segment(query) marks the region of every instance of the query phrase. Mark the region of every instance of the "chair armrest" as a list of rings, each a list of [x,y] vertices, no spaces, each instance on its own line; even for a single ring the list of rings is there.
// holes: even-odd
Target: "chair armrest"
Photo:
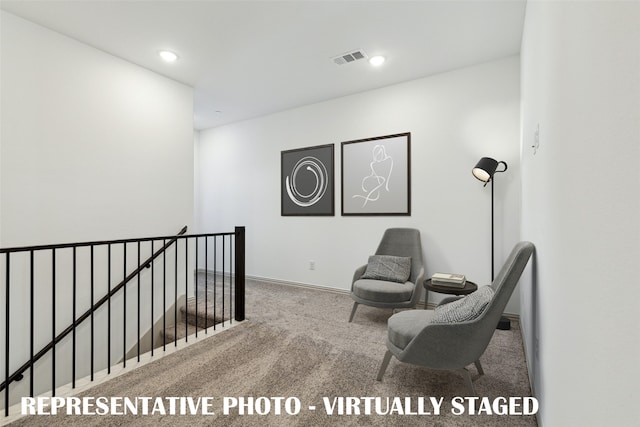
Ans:
[[[418,286],[423,287],[425,272],[424,267],[422,267],[419,272],[415,282],[416,286]]]
[[[354,273],[352,281],[352,284],[361,278],[365,271],[366,271],[367,266],[366,264],[357,268]]]
[[[425,272],[424,267],[422,267],[419,272],[414,283],[414,291],[411,300],[417,304],[423,292],[424,288],[423,284],[424,282]]]

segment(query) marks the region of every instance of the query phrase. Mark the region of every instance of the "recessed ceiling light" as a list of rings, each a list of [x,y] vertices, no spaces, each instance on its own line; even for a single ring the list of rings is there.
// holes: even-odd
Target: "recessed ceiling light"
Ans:
[[[379,66],[383,64],[385,61],[387,59],[383,56],[374,56],[369,59],[369,63],[374,66]]]
[[[167,62],[173,62],[177,60],[179,56],[175,53],[167,50],[163,50],[158,52],[158,54],[161,58]]]

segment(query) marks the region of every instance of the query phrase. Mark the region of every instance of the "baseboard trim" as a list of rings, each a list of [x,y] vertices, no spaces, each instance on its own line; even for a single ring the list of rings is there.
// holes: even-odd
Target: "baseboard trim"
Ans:
[[[520,319],[519,315],[510,313],[503,313],[503,316],[512,321],[516,321],[519,322],[520,320]]]
[[[284,280],[264,277],[261,276],[245,275],[246,279],[258,281],[272,284],[289,286],[294,287],[307,288],[320,290],[342,294],[350,294],[349,290],[340,289],[322,285],[313,284],[298,282]],[[197,269],[196,273],[205,273],[223,275],[223,273],[214,271],[213,270]],[[231,273],[225,271],[224,276],[228,278],[231,277]]]
[[[253,280],[274,284],[302,288],[314,289],[319,290],[341,294],[348,294],[351,292],[348,290],[340,289],[322,285],[313,284],[297,282],[282,280],[278,279],[268,278],[257,276],[251,276],[247,275],[246,277]]]

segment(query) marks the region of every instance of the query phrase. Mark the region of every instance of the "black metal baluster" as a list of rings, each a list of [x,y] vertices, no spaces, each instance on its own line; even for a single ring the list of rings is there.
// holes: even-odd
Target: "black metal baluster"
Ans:
[[[34,363],[33,359],[34,355],[34,287],[34,252],[32,249],[30,252],[30,397],[34,397]]]
[[[223,248],[222,249],[222,291],[223,295],[222,300],[222,325],[224,328],[224,294],[225,290],[226,272],[225,259],[226,261],[226,237],[224,234],[222,237]]]
[[[72,297],[73,301],[72,314],[73,320],[72,343],[72,388],[75,389],[76,379],[76,316],[77,294],[77,275],[76,270],[77,262],[76,258],[77,258],[76,248],[74,245],[73,250],[73,261],[72,266],[73,270],[72,275]]]
[[[208,316],[208,273],[209,272],[208,267],[208,236],[204,236],[205,244],[205,317],[206,321],[205,322],[205,334],[209,333],[208,332],[208,325],[209,321]]]
[[[10,344],[10,339],[9,335],[10,331],[10,253],[6,252],[6,267],[5,271],[6,275],[5,284],[6,288],[5,297],[6,318],[5,319],[5,397],[5,416],[9,417],[9,396],[10,392],[9,387],[9,360],[10,354],[9,350]]]
[[[56,383],[55,380],[55,345],[56,329],[55,325],[56,315],[56,306],[55,302],[56,292],[56,250],[55,247],[52,251],[52,344],[53,342],[52,349],[52,396],[55,396]]]
[[[166,248],[163,251],[163,309],[163,351],[166,351]],[[166,238],[163,242],[163,247],[167,246],[166,245]]]
[[[184,238],[185,244],[185,342],[188,342],[188,242],[189,242],[188,238]]]
[[[151,356],[155,355],[154,354],[154,266],[155,262],[151,261],[151,319]],[[154,242],[152,239],[151,244],[151,254],[155,253],[154,252]]]
[[[218,272],[217,265],[217,236],[213,236],[214,242],[214,331],[216,327],[215,320],[217,317],[217,286],[218,288],[217,281]]]
[[[175,245],[175,251],[174,274],[174,347],[177,347],[177,336],[178,332],[177,327],[178,329],[177,320],[177,303],[178,281],[178,270],[177,266],[178,262],[178,250],[179,242],[180,241],[176,240]]]
[[[126,317],[127,306],[126,293],[126,282],[123,288],[123,351],[123,368],[126,368]],[[126,280],[127,274],[126,275],[127,252],[127,243],[125,242],[123,246],[123,280]]]
[[[91,338],[90,349],[90,378],[92,382],[94,379],[94,247],[92,244],[90,247],[90,293],[91,305],[90,328],[90,334]]]
[[[198,333],[198,304],[199,282],[198,263],[199,265],[198,254],[199,250],[198,249],[199,244],[198,243],[198,237],[195,237],[195,268],[196,274],[195,297],[195,335],[197,339]]]
[[[111,297],[109,296],[107,303],[107,373],[110,374],[111,372]],[[111,243],[108,244],[107,275],[107,279],[108,291],[107,295],[111,295]]]
[[[140,308],[141,306],[140,301],[141,289],[140,291],[141,284],[140,280],[141,273],[138,273],[137,276],[137,362],[140,362]],[[141,260],[141,250],[140,246],[141,242],[139,240],[137,243],[137,260],[138,270],[141,266],[140,264]]]

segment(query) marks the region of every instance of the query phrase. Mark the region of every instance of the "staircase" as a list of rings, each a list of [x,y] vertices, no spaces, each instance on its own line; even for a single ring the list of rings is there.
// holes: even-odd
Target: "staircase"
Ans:
[[[4,372],[0,380],[0,407],[5,419],[10,416],[9,410],[25,396],[36,396],[48,393],[55,394],[64,387],[76,388],[76,380],[94,382],[94,374],[104,371],[109,375],[113,366],[120,365],[125,369],[127,361],[135,357],[137,361],[154,346],[166,345],[206,328],[210,331],[219,323],[243,321],[245,317],[245,227],[236,227],[234,232],[189,234],[184,227],[177,235],[0,248],[0,316],[4,321],[1,332],[5,358],[0,357]],[[188,274],[202,269],[220,271],[220,275],[197,273],[196,297],[185,301],[185,296],[194,292]],[[28,339],[14,338],[27,335]]]
[[[231,314],[230,309],[234,296],[230,289],[233,278],[225,277],[223,283],[223,276],[217,274],[215,278],[212,273],[197,272],[197,297],[192,297],[179,309],[178,322],[175,326],[167,327],[165,331],[160,330],[161,338],[155,348],[163,346],[163,338],[166,345],[172,343],[176,340],[182,340],[187,336],[203,333],[206,328],[215,328],[215,325],[229,321]]]

